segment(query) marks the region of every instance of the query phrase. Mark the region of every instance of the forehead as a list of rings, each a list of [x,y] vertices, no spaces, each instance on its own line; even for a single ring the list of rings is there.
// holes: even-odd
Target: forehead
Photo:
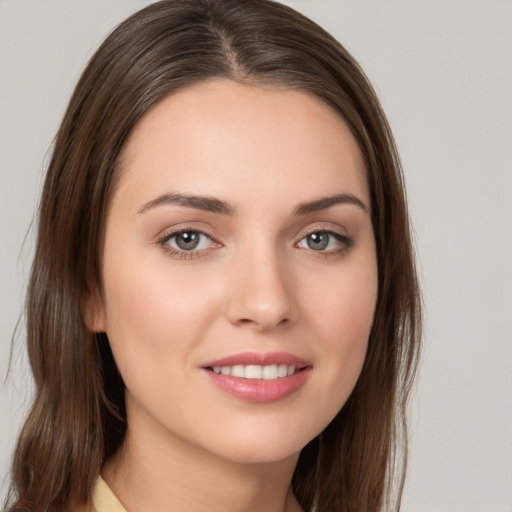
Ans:
[[[354,138],[344,120],[328,106],[308,93],[288,89],[262,88],[218,80],[189,87],[168,96],[149,111],[134,128],[124,147],[121,160],[121,174],[118,192],[139,196],[149,196],[166,191],[189,191],[218,196],[229,200],[232,194],[234,202],[248,200],[264,193],[268,197],[286,191],[286,196],[324,194],[340,191],[357,194],[364,200],[368,200],[366,173],[360,151]]]

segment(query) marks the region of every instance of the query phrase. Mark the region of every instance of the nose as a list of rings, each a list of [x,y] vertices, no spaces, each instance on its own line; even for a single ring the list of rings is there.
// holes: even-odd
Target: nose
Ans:
[[[259,253],[248,257],[241,255],[231,269],[231,287],[227,312],[228,319],[233,325],[250,327],[260,331],[267,331],[279,326],[294,322],[297,317],[297,307],[295,302],[293,281],[289,267],[286,262],[281,261],[277,253],[263,255]]]

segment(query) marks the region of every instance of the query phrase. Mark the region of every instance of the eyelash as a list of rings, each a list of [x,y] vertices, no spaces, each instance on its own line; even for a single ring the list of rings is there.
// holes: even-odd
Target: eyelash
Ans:
[[[318,257],[326,259],[332,257],[339,256],[347,252],[354,244],[354,239],[346,235],[337,232],[332,230],[319,228],[315,228],[310,230],[304,234],[296,245],[301,242],[305,239],[310,235],[315,234],[326,234],[332,237],[338,241],[341,245],[341,247],[333,250],[324,250],[316,251],[313,249],[309,248],[309,252],[315,257]]]
[[[160,246],[163,251],[174,259],[183,260],[189,260],[206,255],[212,248],[186,251],[171,247],[168,242],[183,233],[193,233],[205,236],[211,240],[213,244],[217,244],[220,248],[222,245],[206,232],[196,228],[188,227],[182,227],[177,230],[166,233],[155,242]],[[309,248],[309,252],[315,257],[327,258],[338,255],[341,255],[348,251],[354,244],[354,239],[345,235],[343,235],[335,231],[324,229],[312,229],[303,235],[299,241],[293,246],[297,247],[299,243],[312,234],[326,234],[334,238],[343,246],[334,250],[316,250]],[[301,247],[299,249],[306,249]]]
[[[193,233],[205,236],[211,240],[215,244],[222,245],[214,240],[214,238],[204,231],[196,228],[188,227],[183,227],[165,234],[157,240],[157,243],[165,253],[178,260],[189,260],[206,255],[211,249],[189,250],[191,251],[182,250],[171,247],[168,242],[179,235],[185,233]]]

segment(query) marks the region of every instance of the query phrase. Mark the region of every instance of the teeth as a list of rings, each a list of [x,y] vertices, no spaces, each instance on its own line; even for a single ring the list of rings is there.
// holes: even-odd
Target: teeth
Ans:
[[[246,378],[251,379],[261,379],[262,377],[262,368],[261,366],[253,365],[247,365],[245,368],[245,372],[243,376]]]
[[[231,373],[230,371],[231,376],[238,377],[245,377],[245,369],[243,365],[236,365],[232,367],[231,368]]]
[[[276,365],[269,365],[271,366],[266,366],[262,367],[262,378],[266,380],[273,380],[278,378],[278,366]]]
[[[249,379],[255,379],[274,380],[278,378],[281,378],[292,375],[296,372],[296,367],[292,365],[289,366],[285,364],[279,365],[274,364],[265,366],[255,365],[247,365],[221,366],[214,366],[213,371],[218,374],[227,375]]]

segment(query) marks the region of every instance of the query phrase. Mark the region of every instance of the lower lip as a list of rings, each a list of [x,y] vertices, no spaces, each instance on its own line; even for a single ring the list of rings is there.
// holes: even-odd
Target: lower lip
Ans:
[[[285,377],[271,380],[257,379],[249,379],[218,374],[212,371],[204,369],[211,381],[225,392],[237,398],[248,402],[259,403],[267,403],[276,402],[282,400],[296,392],[304,385],[310,374],[311,367],[307,367],[292,375]]]

